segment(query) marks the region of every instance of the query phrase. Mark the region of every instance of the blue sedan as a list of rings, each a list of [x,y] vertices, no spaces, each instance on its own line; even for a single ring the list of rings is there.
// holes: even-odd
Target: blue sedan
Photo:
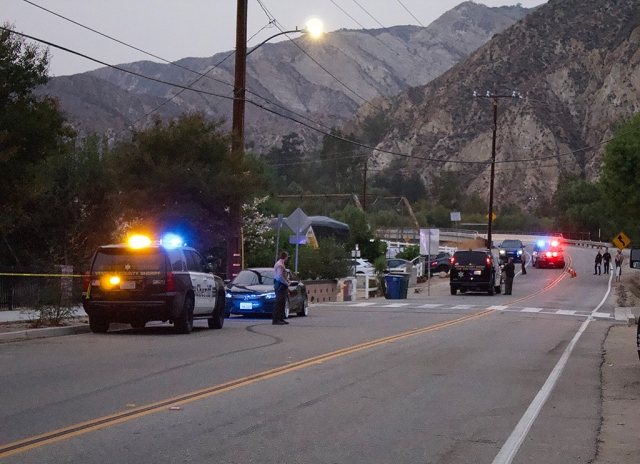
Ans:
[[[274,277],[273,268],[251,268],[241,271],[225,288],[225,316],[234,314],[241,315],[272,315],[275,302]],[[285,305],[285,317],[289,317],[290,312],[295,312],[299,316],[308,316],[308,300],[305,286],[294,272],[287,269],[287,277],[290,282],[287,299]]]

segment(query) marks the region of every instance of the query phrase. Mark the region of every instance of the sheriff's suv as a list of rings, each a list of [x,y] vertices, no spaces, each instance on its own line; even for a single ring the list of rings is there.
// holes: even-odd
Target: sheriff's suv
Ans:
[[[468,250],[466,251],[456,251],[450,261],[450,291],[453,296],[460,290],[462,294],[468,291],[485,291],[490,295],[499,294],[502,290],[502,277],[501,268],[497,259],[490,250]]]
[[[210,329],[221,329],[223,325],[225,300],[223,280],[209,272],[209,267],[195,249],[183,245],[178,237],[153,243],[147,237],[133,236],[127,244],[107,245],[99,247],[93,256],[90,269],[85,276],[83,292],[83,306],[89,317],[90,331],[99,333],[108,331],[111,322],[129,323],[135,328],[143,328],[148,321],[172,322],[177,332],[189,334],[192,330],[194,319],[207,319]]]

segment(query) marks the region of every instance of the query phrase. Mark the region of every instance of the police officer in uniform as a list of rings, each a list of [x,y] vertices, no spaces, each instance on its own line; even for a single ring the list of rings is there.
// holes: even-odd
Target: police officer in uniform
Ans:
[[[508,258],[508,262],[504,265],[503,270],[505,274],[505,295],[512,295],[512,290],[513,282],[515,275],[515,267],[512,258]]]

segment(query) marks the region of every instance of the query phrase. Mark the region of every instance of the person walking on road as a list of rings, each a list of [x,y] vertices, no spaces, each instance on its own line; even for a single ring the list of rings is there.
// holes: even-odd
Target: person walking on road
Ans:
[[[527,258],[526,253],[523,252],[522,256],[521,257],[521,273],[522,275],[526,275],[527,274],[526,267]]]
[[[594,271],[594,275],[601,275],[601,266],[603,257],[599,249],[595,258]]]
[[[283,251],[280,255],[280,259],[275,263],[274,270],[274,288],[276,296],[273,310],[272,321],[272,325],[284,325],[289,323],[285,319],[285,307],[288,290],[289,281],[287,280],[286,273],[286,268],[285,264],[288,258],[287,252]]]
[[[504,265],[503,270],[505,274],[505,295],[512,295],[512,290],[513,282],[515,275],[515,267],[512,258],[508,258],[508,262]]]
[[[621,251],[622,250],[618,250],[615,259],[615,271],[616,281],[620,281],[621,271],[622,266],[624,259],[623,255]]]
[[[610,262],[612,257],[608,250],[608,247],[605,247],[605,252],[602,256],[604,267],[604,272],[605,274],[609,274],[610,270]]]

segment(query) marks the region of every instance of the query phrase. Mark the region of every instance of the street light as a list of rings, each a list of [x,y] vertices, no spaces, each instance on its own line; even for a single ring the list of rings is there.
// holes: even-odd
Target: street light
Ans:
[[[244,126],[246,83],[246,61],[247,55],[275,37],[289,33],[308,33],[315,37],[322,35],[322,23],[316,18],[312,18],[304,29],[281,32],[270,37],[247,52],[247,20],[248,0],[237,0],[236,50],[235,55],[235,66],[234,95],[232,121],[232,139],[231,156],[240,163],[244,157]],[[237,275],[240,270],[242,261],[241,230],[241,206],[239,202],[233,202],[229,207],[229,228],[227,238],[227,278],[231,279]]]

